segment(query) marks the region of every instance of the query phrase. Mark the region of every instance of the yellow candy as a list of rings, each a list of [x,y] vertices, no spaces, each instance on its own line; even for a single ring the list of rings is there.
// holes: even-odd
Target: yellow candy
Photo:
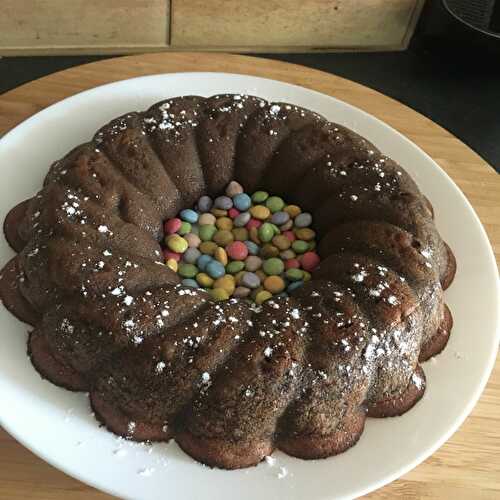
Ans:
[[[273,237],[272,242],[275,247],[282,251],[286,250],[290,248],[291,244],[290,240],[285,236],[283,235],[277,235]]]
[[[264,281],[264,287],[265,289],[273,294],[277,294],[283,291],[285,287],[285,283],[283,279],[279,276],[268,276]]]
[[[311,274],[309,272],[305,271],[303,271],[303,279],[304,281],[308,281],[311,280]]]
[[[213,299],[217,301],[221,301],[229,299],[229,295],[228,295],[227,291],[221,288],[214,288],[209,290],[209,293]]]
[[[223,247],[219,247],[215,250],[214,255],[215,259],[225,266],[227,265],[228,261],[228,257],[226,252]]]
[[[269,258],[276,257],[278,256],[280,252],[278,248],[277,247],[270,244],[266,244],[261,248],[260,255],[260,256],[266,259]]]
[[[251,227],[249,231],[249,235],[251,240],[252,241],[258,245],[260,245],[260,240],[258,236],[258,229],[255,227]]]
[[[172,271],[177,272],[178,268],[178,264],[176,260],[172,258],[171,259],[167,259],[166,264]]]
[[[196,276],[196,280],[202,287],[209,288],[213,286],[214,281],[208,274],[204,273],[198,273]]]
[[[225,247],[234,241],[234,238],[232,232],[228,230],[218,230],[213,237],[213,240],[217,245]]]
[[[223,217],[227,215],[227,211],[222,209],[214,208],[211,211],[212,214],[217,217]]]
[[[215,224],[219,229],[224,230],[230,230],[233,228],[233,224],[232,220],[228,217],[219,217],[221,218],[217,219]]]
[[[256,205],[250,208],[250,214],[255,218],[260,220],[264,220],[268,218],[270,215],[270,210],[266,207],[262,205]]]
[[[249,231],[245,228],[233,228],[232,231],[233,237],[234,235],[234,240],[239,241],[244,241],[248,240],[249,236]]]
[[[256,295],[264,290],[263,286],[261,286],[255,289],[251,292],[251,297],[255,302],[256,296]]]
[[[309,228],[300,228],[295,230],[295,234],[298,239],[306,241],[310,241],[314,239],[316,234],[315,231]]]
[[[260,305],[261,304],[265,301],[271,298],[272,298],[272,294],[268,291],[267,290],[263,290],[259,292],[258,292],[255,297],[255,302]]]
[[[301,213],[301,208],[296,205],[288,205],[282,210],[289,214],[291,218],[294,218]]]
[[[211,241],[205,241],[200,244],[199,249],[203,254],[212,255],[213,255],[218,246],[215,242]]]
[[[222,289],[226,291],[228,295],[229,296],[230,296],[234,293],[235,287],[235,280],[233,276],[231,275],[226,275],[220,278],[219,278],[215,281],[213,285],[214,289]]]

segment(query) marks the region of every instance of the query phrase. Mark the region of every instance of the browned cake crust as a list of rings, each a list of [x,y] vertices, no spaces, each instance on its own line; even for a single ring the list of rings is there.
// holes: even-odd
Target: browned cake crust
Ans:
[[[302,459],[324,458],[343,452],[359,440],[367,417],[401,416],[423,396],[426,378],[420,364],[445,348],[453,321],[442,291],[452,283],[456,269],[455,257],[435,228],[433,207],[404,169],[359,135],[310,111],[285,103],[270,103],[252,96],[222,95],[211,97],[187,96],[159,102],[146,111],[129,113],[101,128],[90,142],[80,145],[52,165],[39,194],[13,208],[4,221],[5,236],[17,254],[4,268],[0,277],[0,298],[12,313],[35,328],[29,337],[28,354],[41,376],[69,390],[88,391],[96,418],[111,431],[136,441],[165,441],[173,437],[188,454],[207,465],[231,469],[255,465],[277,448]],[[312,280],[288,297],[277,297],[258,307],[240,299],[215,304],[204,291],[179,286],[179,277],[162,263],[163,221],[196,201],[202,194],[218,195],[233,178],[249,192],[262,187],[312,212],[319,237],[319,252],[323,259]]]

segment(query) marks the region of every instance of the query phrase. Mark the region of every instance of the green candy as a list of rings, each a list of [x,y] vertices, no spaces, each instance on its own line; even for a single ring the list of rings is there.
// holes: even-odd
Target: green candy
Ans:
[[[285,274],[287,279],[291,281],[298,281],[302,279],[303,279],[304,274],[302,270],[296,268],[292,268],[287,270]]]
[[[192,264],[180,263],[178,267],[178,274],[184,278],[193,278],[197,275],[199,271],[197,267],[196,266]]]
[[[292,243],[292,248],[297,254],[301,254],[307,252],[309,249],[309,243],[301,240],[297,240]]]
[[[275,235],[277,235],[281,234],[281,231],[278,226],[272,223],[270,223],[270,224],[273,229]]]
[[[185,235],[191,232],[191,224],[188,222],[183,221],[181,224],[181,226],[177,232],[180,235]]]
[[[263,191],[256,191],[252,196],[252,201],[257,204],[264,203],[262,202],[266,201],[269,196],[269,195],[267,192]]]
[[[265,204],[268,209],[273,213],[280,211],[285,207],[285,203],[283,199],[279,197],[275,196],[268,197]]]
[[[174,252],[180,253],[184,253],[187,250],[188,246],[188,242],[178,234],[173,234],[175,235],[168,236],[166,240],[166,245],[167,243],[168,248]]]
[[[207,224],[205,225],[201,225],[199,228],[199,236],[202,241],[211,241],[213,237],[217,231],[217,229],[215,225]]]
[[[258,234],[260,241],[265,243],[270,242],[275,234],[271,223],[263,223],[258,229]]]
[[[281,259],[277,258],[270,258],[265,260],[262,267],[264,271],[267,275],[280,275],[284,270],[284,263]]]
[[[233,261],[226,265],[226,272],[230,274],[236,274],[244,269],[245,265],[246,264],[242,261]]]
[[[213,288],[208,291],[212,298],[216,301],[222,301],[227,300],[229,299],[229,295],[227,291],[221,288]]]

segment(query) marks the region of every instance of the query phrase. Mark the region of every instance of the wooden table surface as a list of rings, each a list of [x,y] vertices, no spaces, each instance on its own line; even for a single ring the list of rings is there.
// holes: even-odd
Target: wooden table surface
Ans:
[[[214,71],[240,73],[271,78],[296,84],[328,94],[361,108],[384,121],[405,135],[430,155],[452,178],[465,194],[475,209],[485,227],[495,252],[498,264],[500,253],[500,178],[482,158],[445,130],[413,110],[373,90],[327,73],[287,63],[235,55],[198,53],[161,53],[118,58],[92,63],[56,73],[17,88],[0,96],[0,135],[43,108],[75,93],[103,84],[132,77],[161,73],[188,71]],[[500,498],[500,363],[497,362],[485,391],[471,415],[451,439],[426,461],[402,478],[371,494],[368,498],[432,498],[477,499]],[[20,445],[4,431],[0,429],[0,499],[75,500],[79,499],[92,500],[111,498],[53,468]]]

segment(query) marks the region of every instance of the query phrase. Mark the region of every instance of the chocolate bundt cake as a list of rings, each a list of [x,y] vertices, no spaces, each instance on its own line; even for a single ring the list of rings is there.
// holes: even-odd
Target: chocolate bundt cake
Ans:
[[[5,236],[18,254],[5,266],[0,279],[0,296],[10,312],[34,327],[28,342],[28,354],[41,376],[58,385],[74,391],[87,391],[98,421],[115,433],[137,441],[166,441],[172,438],[191,456],[205,464],[229,469],[255,465],[276,448],[294,456],[311,459],[339,454],[358,442],[367,417],[401,416],[423,396],[426,380],[420,363],[444,349],[453,323],[442,292],[454,280],[455,258],[436,230],[431,205],[405,170],[361,136],[306,109],[243,95],[219,95],[208,98],[188,95],[159,102],[146,111],[126,114],[100,129],[91,141],[79,146],[51,166],[40,193],[11,210],[5,221]],[[276,297],[260,306],[240,298],[215,303],[205,291],[182,286],[178,275],[165,265],[162,254],[163,222],[204,195],[217,196],[233,178],[248,190],[266,189],[302,207],[314,215],[322,260],[312,279],[288,297]]]

